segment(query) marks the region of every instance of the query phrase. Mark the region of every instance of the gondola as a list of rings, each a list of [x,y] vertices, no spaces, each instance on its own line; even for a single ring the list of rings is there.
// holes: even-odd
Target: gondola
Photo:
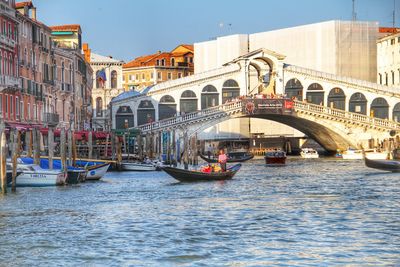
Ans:
[[[244,162],[253,158],[254,156],[254,154],[249,152],[244,152],[246,153],[240,152],[234,152],[230,153],[227,153],[227,158],[228,156],[227,163],[231,163]],[[200,152],[200,157],[205,161],[209,163],[217,163],[218,161],[218,157],[215,158],[215,157],[208,158],[208,156],[202,155]]]
[[[174,178],[182,182],[186,182],[209,181],[213,181],[228,180],[233,178],[233,177],[241,167],[240,163],[232,166],[228,168],[226,172],[215,172],[207,173],[199,171],[193,171],[187,170],[171,167],[161,167],[164,171]]]
[[[400,161],[398,160],[375,160],[369,159],[366,157],[364,157],[365,161],[365,165],[368,167],[381,170],[395,172],[400,172]]]

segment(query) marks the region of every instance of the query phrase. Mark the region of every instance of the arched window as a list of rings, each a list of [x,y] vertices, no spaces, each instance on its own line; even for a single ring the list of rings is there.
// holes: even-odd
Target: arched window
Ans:
[[[212,85],[208,85],[203,88],[201,96],[201,108],[204,109],[215,106],[219,105],[219,95],[217,89]]]
[[[99,76],[100,71],[98,71],[100,70],[96,71],[95,80],[96,78],[96,88],[100,88],[100,83],[98,78]]]
[[[367,113],[367,100],[365,96],[361,93],[355,93],[350,97],[349,104],[349,112],[350,112],[358,113],[366,115]]]
[[[323,89],[321,85],[317,83],[313,83],[308,87],[306,95],[307,102],[310,103],[318,105],[324,105],[324,93]]]
[[[122,106],[118,108],[116,115],[116,129],[124,129],[132,127],[134,127],[134,116],[132,110],[129,106]]]
[[[172,96],[168,95],[164,95],[160,100],[159,105],[159,120],[161,120],[173,117],[176,115],[176,105],[175,100]]]
[[[147,123],[154,122],[155,118],[155,110],[154,106],[150,100],[142,100],[139,105],[139,106],[137,110],[138,122],[138,126],[142,125]]]
[[[183,114],[192,112],[197,111],[198,107],[197,103],[198,103],[197,97],[195,93],[194,92],[190,90],[187,90],[182,93],[180,101],[180,110],[181,114]]]
[[[332,108],[338,109],[345,110],[345,101],[346,97],[343,90],[340,88],[334,88],[329,92],[328,99],[328,106]]]
[[[400,102],[396,104],[393,109],[393,120],[397,122],[400,122]]]
[[[370,116],[373,117],[384,119],[388,119],[389,111],[389,106],[387,102],[384,98],[379,97],[379,98],[374,99],[372,103],[371,102],[371,107]]]
[[[96,117],[102,117],[103,115],[102,99],[101,97],[97,97],[96,100]]]
[[[117,88],[117,71],[113,70],[111,73],[111,88]]]
[[[290,80],[286,83],[285,90],[285,92],[288,98],[294,98],[297,100],[302,101],[303,99],[303,87],[299,80],[295,78]]]
[[[4,60],[3,65],[4,71],[4,75],[8,75],[9,74],[8,71],[8,64],[7,53],[4,53],[4,58],[3,56]]]
[[[14,76],[14,70],[13,66],[14,68],[13,58],[11,54],[10,53],[9,60],[9,72],[10,76]]]
[[[235,80],[231,79],[226,81],[225,81],[222,88],[222,103],[224,103],[229,100],[231,100],[235,98],[240,96],[240,88],[238,84]]]

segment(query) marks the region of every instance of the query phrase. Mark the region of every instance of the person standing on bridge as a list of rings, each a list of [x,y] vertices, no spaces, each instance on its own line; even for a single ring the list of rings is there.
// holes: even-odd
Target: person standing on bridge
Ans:
[[[220,163],[221,171],[224,172],[226,171],[226,167],[227,157],[225,153],[224,154],[224,149],[221,149],[220,152],[218,159],[219,165]]]

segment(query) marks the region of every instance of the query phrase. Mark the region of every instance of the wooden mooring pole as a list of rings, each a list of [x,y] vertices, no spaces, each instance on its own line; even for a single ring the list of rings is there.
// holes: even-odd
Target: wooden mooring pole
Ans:
[[[7,192],[7,180],[6,167],[7,147],[6,134],[4,130],[1,132],[0,147],[0,181],[2,194],[6,194]]]
[[[20,151],[20,134],[18,130],[16,129],[15,129],[13,137],[13,141],[12,158],[12,189],[11,187],[12,192],[16,192],[16,188],[17,170],[17,158],[19,157]]]
[[[49,169],[51,170],[53,169],[53,165],[54,149],[54,133],[52,128],[49,128],[48,133],[48,149],[49,165]]]
[[[33,140],[33,148],[34,164],[39,165],[40,165],[40,147],[39,132],[38,130],[34,128],[32,133],[33,137],[31,140]]]
[[[93,135],[91,131],[90,130],[88,137],[88,158],[91,159],[92,159],[93,155]]]
[[[66,133],[64,128],[61,129],[60,138],[60,152],[62,168],[63,172],[65,173],[67,172],[66,157]]]

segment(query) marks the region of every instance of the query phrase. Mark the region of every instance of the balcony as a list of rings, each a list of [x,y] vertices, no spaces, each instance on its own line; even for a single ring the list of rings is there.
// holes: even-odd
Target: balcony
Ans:
[[[44,113],[44,122],[48,124],[50,126],[57,126],[59,122],[59,114],[53,113]]]
[[[16,87],[18,88],[20,84],[20,81],[18,77],[16,77],[5,75],[0,75],[0,87],[6,88],[9,87]]]
[[[7,36],[2,34],[0,36],[0,41],[1,43],[11,47],[14,48],[16,44],[16,42]]]

